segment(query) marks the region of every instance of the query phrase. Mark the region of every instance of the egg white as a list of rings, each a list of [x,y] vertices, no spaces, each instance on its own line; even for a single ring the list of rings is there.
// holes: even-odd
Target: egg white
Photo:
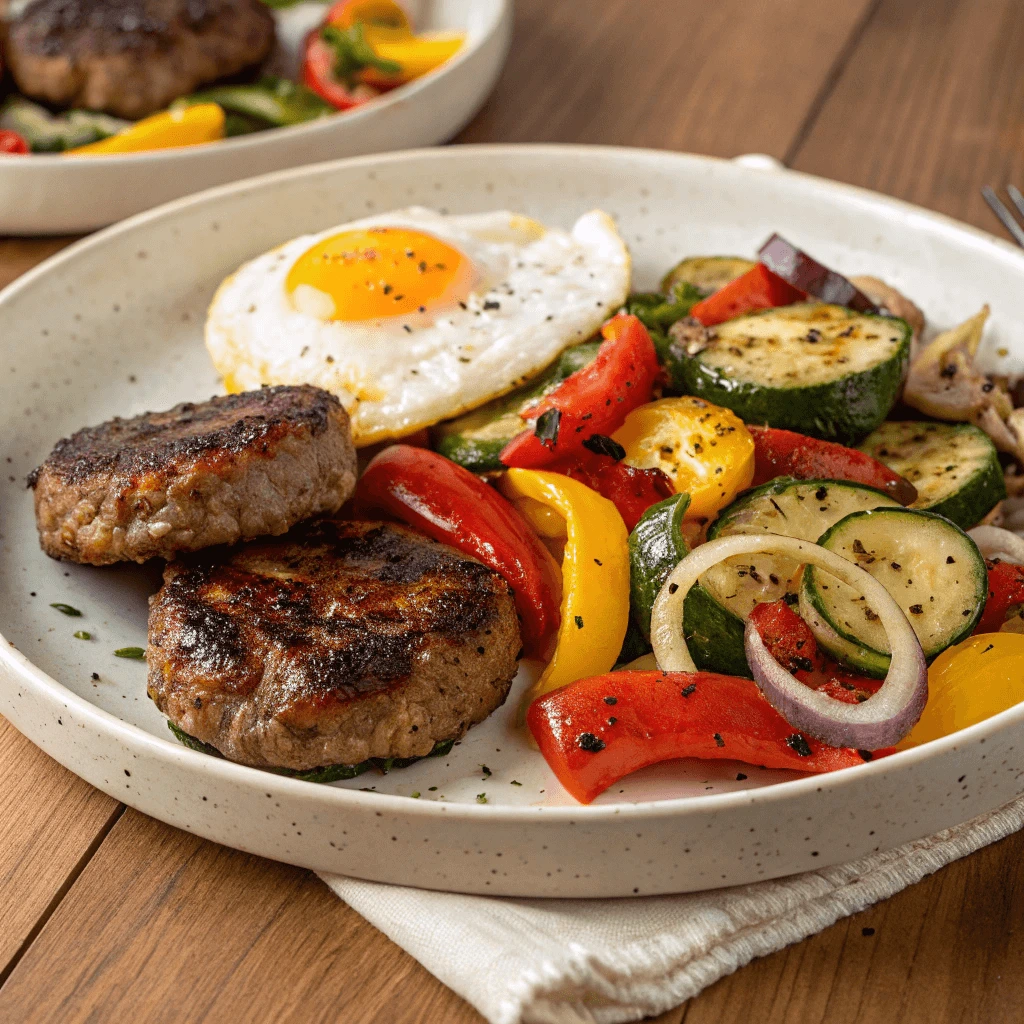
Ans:
[[[477,406],[516,387],[548,366],[564,348],[589,338],[626,299],[630,282],[630,256],[610,217],[599,210],[583,215],[569,232],[549,229],[530,218],[504,211],[458,216],[415,207],[366,218],[295,239],[247,263],[222,283],[209,308],[205,334],[207,348],[229,391],[250,390],[265,384],[314,384],[335,393],[349,412],[357,446],[400,437]],[[477,282],[463,304],[420,314],[359,321],[331,321],[297,310],[284,284],[292,264],[316,242],[347,230],[372,226],[410,228],[434,235],[463,253],[473,264]]]

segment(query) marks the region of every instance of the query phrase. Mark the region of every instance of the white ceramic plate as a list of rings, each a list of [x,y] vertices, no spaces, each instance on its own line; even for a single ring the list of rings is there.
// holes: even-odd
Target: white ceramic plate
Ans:
[[[87,232],[181,196],[244,177],[331,159],[442,143],[452,137],[471,119],[494,87],[508,51],[512,27],[513,0],[405,0],[418,29],[464,31],[468,39],[459,53],[437,71],[348,113],[318,121],[227,140],[210,145],[137,154],[70,160],[55,154],[0,158],[0,234],[27,235]],[[272,71],[294,71],[297,50],[306,29],[323,17],[325,6],[312,3],[278,13],[280,49]]]
[[[298,782],[197,754],[177,744],[145,694],[145,664],[113,658],[113,649],[146,642],[146,597],[158,586],[159,567],[94,569],[49,561],[38,549],[25,477],[60,437],[83,425],[208,396],[218,388],[201,340],[205,308],[217,283],[243,261],[300,233],[412,202],[464,213],[506,207],[563,227],[594,206],[615,214],[634,255],[637,286],[647,286],[684,253],[749,253],[776,228],[840,270],[876,272],[919,301],[936,325],[949,325],[989,301],[993,306],[992,359],[1024,367],[1024,335],[1018,317],[1024,286],[1024,254],[982,233],[883,197],[788,172],[759,170],[710,159],[646,151],[545,147],[460,147],[352,160],[271,175],[178,201],[81,242],[28,274],[0,295],[0,711],[32,740],[87,781],[150,815],[223,843],[304,866],[424,887],[529,896],[611,896],[681,891],[748,882],[839,862],[914,839],[1003,804],[1024,790],[1024,705],[945,740],[833,775],[804,778],[723,762],[677,761],[640,772],[584,808],[566,797],[540,757],[509,727],[517,693],[447,757],[329,787]],[[83,610],[83,618],[70,619],[48,606],[61,600]],[[77,628],[95,634],[91,642],[72,639]]]

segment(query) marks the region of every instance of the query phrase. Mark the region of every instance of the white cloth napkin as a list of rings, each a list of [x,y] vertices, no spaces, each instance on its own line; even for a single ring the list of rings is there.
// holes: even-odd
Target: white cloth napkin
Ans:
[[[613,900],[514,899],[449,894],[369,882],[333,875],[320,876],[335,893],[477,1009],[492,1024],[617,1024],[668,1011],[749,961],[800,940],[912,884],[945,865],[1024,827],[1024,796],[994,812],[922,840],[853,863],[751,885],[684,895]]]

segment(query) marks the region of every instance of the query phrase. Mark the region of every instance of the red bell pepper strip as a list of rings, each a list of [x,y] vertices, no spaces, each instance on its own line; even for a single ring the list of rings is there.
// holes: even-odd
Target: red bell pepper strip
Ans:
[[[789,476],[799,479],[834,479],[861,483],[881,490],[902,504],[909,505],[917,499],[917,491],[910,482],[877,460],[860,451],[786,430],[747,424],[747,428],[753,438],[755,447],[755,474],[751,486],[758,486],[780,476]]]
[[[30,153],[30,148],[25,138],[18,133],[12,130],[4,129],[0,131],[0,154],[9,155],[24,155]]]
[[[628,531],[632,531],[650,506],[675,494],[675,488],[666,474],[658,469],[637,469],[611,456],[584,450],[580,454],[549,464],[548,470],[566,475],[588,486],[613,502],[623,519]]]
[[[429,450],[405,445],[394,445],[380,452],[368,465],[358,483],[356,497],[360,510],[381,509],[422,533],[471,555],[500,573],[512,588],[521,623],[526,656],[543,657],[549,655],[560,622],[561,578],[559,567],[540,539],[504,497],[466,469]]]
[[[829,747],[794,730],[767,701],[752,680],[706,672],[676,673],[621,671],[584,679],[536,699],[527,713],[527,723],[546,760],[568,793],[586,804],[624,776],[659,761],[687,757],[731,759],[762,766],[818,773],[859,765],[876,755],[850,749]]]
[[[998,632],[1005,621],[1011,608],[1024,603],[1024,566],[998,561],[987,560],[989,593],[982,615],[975,630],[975,634]]]
[[[883,681],[855,675],[822,653],[809,626],[784,600],[756,605],[749,616],[771,655],[800,681],[812,688],[823,691],[831,697],[845,703],[858,703],[866,700],[881,687]]]
[[[532,426],[511,440],[500,455],[503,465],[519,468],[543,468],[558,460],[578,454],[592,435],[611,435],[634,408],[651,401],[653,385],[660,371],[655,349],[647,330],[637,317],[620,313],[602,326],[604,341],[593,361],[568,377],[553,391],[528,410]]]
[[[346,83],[335,76],[336,54],[330,43],[322,37],[323,29],[315,29],[306,37],[302,70],[303,83],[339,110],[346,110],[364,103],[380,94],[376,88],[361,82]]]
[[[712,326],[751,312],[792,304],[806,299],[806,293],[789,284],[762,264],[758,265],[692,307],[689,314],[705,326]]]

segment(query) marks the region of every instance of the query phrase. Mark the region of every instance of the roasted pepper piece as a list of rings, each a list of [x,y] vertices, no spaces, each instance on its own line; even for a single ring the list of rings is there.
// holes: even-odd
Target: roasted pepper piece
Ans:
[[[752,486],[758,486],[783,475],[800,479],[823,479],[846,480],[877,488],[907,506],[917,499],[917,491],[910,482],[877,460],[855,449],[786,430],[761,426],[747,425],[755,445],[755,469]]]
[[[583,679],[534,701],[528,712],[526,721],[546,760],[568,793],[586,804],[624,776],[659,761],[688,757],[737,760],[761,766],[817,773],[854,766],[881,754],[829,747],[794,730],[765,699],[753,681],[714,673],[669,673],[627,670]]]
[[[805,293],[792,286],[765,266],[760,263],[710,296],[692,307],[690,315],[705,326],[712,326],[748,313],[803,301],[807,297]]]
[[[625,462],[637,468],[662,470],[672,482],[677,492],[689,494],[691,503],[688,515],[692,518],[709,517],[731,502],[738,492],[749,486],[754,472],[754,443],[742,420],[731,411],[694,397],[663,398],[633,410],[613,437],[625,450]]]
[[[645,639],[649,640],[652,607],[668,575],[690,551],[681,530],[681,524],[689,504],[689,495],[677,494],[652,506],[646,511],[630,534],[628,545],[630,561],[630,598],[632,617]]]
[[[165,111],[144,119],[117,135],[67,151],[66,156],[80,156],[126,154],[196,145],[216,141],[224,137],[225,114],[221,107],[213,102]]]
[[[501,453],[501,462],[508,467],[539,468],[580,453],[593,435],[608,435],[618,428],[631,410],[650,401],[653,385],[660,371],[654,346],[646,329],[636,316],[621,314],[604,323],[602,334],[605,340],[593,361],[573,374],[529,410],[532,426],[515,437]]]
[[[930,666],[928,676],[929,698],[921,718],[907,737],[899,744],[900,748],[914,746],[971,726],[1024,701],[1024,634],[999,632],[976,635],[942,653]]]
[[[998,633],[1012,610],[1024,603],[1024,566],[998,561],[986,560],[988,571],[988,595],[983,612],[974,634]]]
[[[403,521],[424,534],[467,553],[499,572],[512,588],[521,622],[524,647],[528,656],[546,657],[552,648],[555,631],[558,626],[561,591],[558,567],[550,553],[510,503],[478,477],[428,449],[394,444],[378,454],[367,467],[359,481],[355,495],[361,512],[379,509]]]
[[[585,676],[606,672],[615,664],[626,633],[629,616],[629,571],[626,528],[614,505],[584,484],[565,476],[551,472],[511,469],[502,480],[503,491],[514,501],[527,498],[556,510],[565,520],[567,537],[563,555],[561,620],[554,654],[537,682],[524,697],[523,709],[538,697]]]

